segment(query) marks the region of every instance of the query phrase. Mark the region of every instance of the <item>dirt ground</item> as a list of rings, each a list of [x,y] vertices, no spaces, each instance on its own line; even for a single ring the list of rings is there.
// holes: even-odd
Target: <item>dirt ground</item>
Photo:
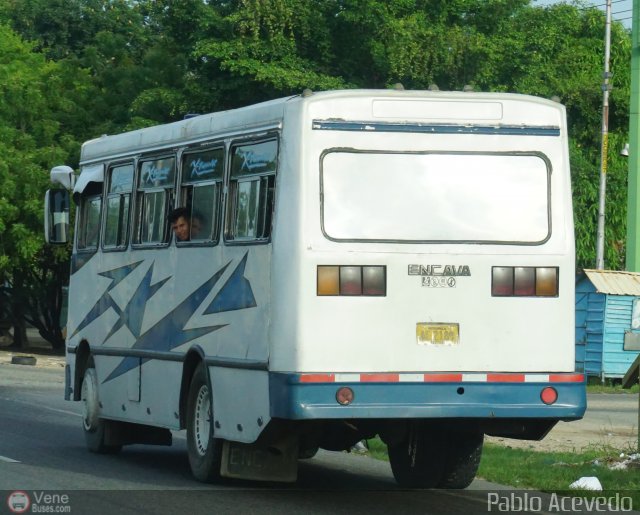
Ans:
[[[42,354],[40,353],[30,351],[26,352],[9,350],[4,347],[0,347],[0,365],[8,364],[12,364],[12,358],[15,356],[19,357],[24,356],[32,356],[36,358],[36,367],[57,368],[63,369],[64,367],[65,360],[64,356]],[[16,366],[29,366],[27,365],[13,365]]]
[[[611,448],[627,453],[633,453],[637,448],[638,436],[636,427],[606,427],[588,420],[588,413],[586,418],[579,421],[569,422],[559,422],[542,441],[526,441],[492,437],[487,437],[485,441],[515,448],[520,448],[543,452],[561,451],[566,452],[578,452],[593,448],[598,449]]]
[[[52,351],[50,344],[41,338],[35,329],[27,328],[27,337],[29,341],[29,347],[25,350],[15,350],[9,347],[11,339],[8,335],[4,335],[0,340],[0,364],[11,364],[12,357],[28,356],[32,356],[36,358],[36,367],[59,368],[64,368],[65,359],[63,354]],[[29,366],[27,365],[15,365],[18,366]]]

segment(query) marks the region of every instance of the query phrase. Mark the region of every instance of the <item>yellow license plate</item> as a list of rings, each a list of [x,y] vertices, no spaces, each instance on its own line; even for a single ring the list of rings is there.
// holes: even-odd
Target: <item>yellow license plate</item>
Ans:
[[[455,323],[416,323],[416,337],[417,343],[422,345],[426,344],[439,345],[457,345],[459,342],[459,324]]]

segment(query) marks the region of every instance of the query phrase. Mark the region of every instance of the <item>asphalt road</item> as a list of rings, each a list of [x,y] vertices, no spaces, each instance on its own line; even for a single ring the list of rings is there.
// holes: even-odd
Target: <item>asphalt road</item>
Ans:
[[[355,454],[320,452],[315,458],[300,462],[299,479],[295,484],[270,484],[255,482],[232,481],[219,485],[203,485],[193,480],[188,466],[184,433],[175,433],[173,447],[129,446],[116,456],[90,454],[85,449],[80,417],[80,404],[62,400],[63,376],[61,367],[40,368],[0,363],[0,514],[10,513],[9,504],[24,492],[31,504],[29,512],[111,514],[235,513],[369,513],[443,514],[454,513],[472,514],[504,511],[489,505],[490,495],[509,495],[504,488],[477,479],[467,491],[429,491],[400,489],[395,484],[388,464]]]

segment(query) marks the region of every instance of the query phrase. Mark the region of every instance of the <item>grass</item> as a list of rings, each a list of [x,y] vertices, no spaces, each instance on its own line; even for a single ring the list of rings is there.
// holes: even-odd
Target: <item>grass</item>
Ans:
[[[388,461],[387,447],[379,438],[375,438],[367,441],[367,446],[369,450],[369,455],[375,459],[384,461]]]
[[[485,480],[522,489],[531,489],[550,493],[555,492],[568,496],[585,497],[614,497],[617,492],[620,496],[631,497],[634,508],[640,507],[640,459],[635,458],[627,468],[616,470],[609,468],[629,459],[632,449],[622,451],[607,447],[586,449],[582,452],[540,452],[485,443],[482,458],[477,476]],[[570,490],[568,486],[580,478],[596,476],[603,487],[603,491],[594,492],[582,490]],[[370,455],[377,459],[388,460],[386,446],[378,438],[368,441]]]
[[[623,389],[621,385],[617,384],[606,383],[604,384],[587,384],[587,393],[596,393],[619,394],[624,394],[635,393],[637,394],[640,390],[640,388],[638,384],[633,385],[630,389]]]
[[[540,452],[522,449],[515,449],[492,444],[485,444],[478,476],[487,480],[520,488],[568,494],[570,484],[582,477],[596,476],[603,487],[603,492],[594,492],[576,491],[576,495],[581,497],[600,496],[614,496],[619,493],[632,498],[634,506],[640,506],[640,460],[635,459],[625,468],[617,470],[610,468],[620,465],[629,458],[629,451],[625,452],[610,448],[592,448],[579,453],[571,452]]]

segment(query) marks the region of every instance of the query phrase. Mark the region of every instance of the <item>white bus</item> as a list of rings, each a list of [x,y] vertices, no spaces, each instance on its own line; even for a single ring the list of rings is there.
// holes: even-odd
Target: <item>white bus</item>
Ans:
[[[305,92],[300,95],[89,141],[82,146],[79,178],[69,167],[54,167],[51,178],[72,190],[77,205],[71,271],[67,334],[66,399],[83,402],[86,443],[92,452],[114,452],[131,443],[171,444],[172,431],[186,430],[190,466],[197,480],[214,481],[224,477],[294,481],[298,459],[312,457],[319,448],[340,451],[378,435],[388,448],[393,475],[401,486],[465,488],[476,474],[485,434],[538,441],[560,420],[581,419],[586,407],[584,376],[574,368],[574,240],[565,107],[549,100],[514,94],[372,90]],[[65,189],[48,192],[45,230],[49,242],[66,242],[69,196]],[[201,231],[186,241],[176,241],[166,217],[179,205],[198,217]]]

